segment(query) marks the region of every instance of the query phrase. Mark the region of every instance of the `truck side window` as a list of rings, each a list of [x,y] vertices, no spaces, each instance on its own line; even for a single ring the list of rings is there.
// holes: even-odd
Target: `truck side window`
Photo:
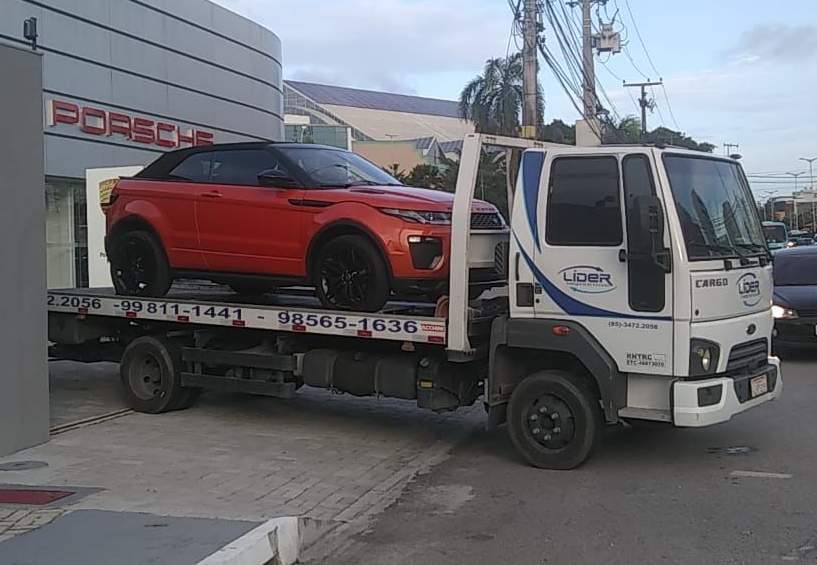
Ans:
[[[551,169],[546,222],[546,241],[552,245],[577,246],[616,246],[621,244],[623,239],[619,191],[619,176],[618,161],[615,156],[591,157],[566,157],[555,159]]]
[[[194,182],[208,182],[209,180],[212,160],[214,152],[203,152],[201,153],[195,153],[189,156],[180,163],[168,173],[168,178],[172,180],[178,180]]]
[[[636,311],[657,312],[663,310],[665,303],[665,274],[651,258],[630,253],[628,260],[628,297],[631,308]],[[634,227],[638,225],[634,203],[637,196],[656,195],[650,163],[646,155],[639,154],[625,156],[622,163],[628,230],[628,249],[633,250],[636,246],[633,240],[636,236]]]

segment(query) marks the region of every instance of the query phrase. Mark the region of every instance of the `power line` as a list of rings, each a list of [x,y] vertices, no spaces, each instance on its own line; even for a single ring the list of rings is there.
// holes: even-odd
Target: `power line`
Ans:
[[[636,32],[637,37],[646,55],[648,61],[651,67],[656,74],[656,75],[661,76],[661,73],[657,69],[648,51],[641,35],[635,19],[633,15],[632,11],[630,7],[629,0],[625,0],[625,6],[629,15],[631,21]]]

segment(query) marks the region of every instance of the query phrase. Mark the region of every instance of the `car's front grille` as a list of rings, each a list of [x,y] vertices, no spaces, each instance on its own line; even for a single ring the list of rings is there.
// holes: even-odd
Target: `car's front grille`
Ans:
[[[494,212],[484,213],[471,212],[471,229],[478,230],[483,230],[500,229],[504,227],[504,223],[499,213]]]
[[[728,374],[738,375],[752,373],[762,369],[768,362],[768,345],[766,337],[736,345],[731,349],[728,360],[726,369]]]

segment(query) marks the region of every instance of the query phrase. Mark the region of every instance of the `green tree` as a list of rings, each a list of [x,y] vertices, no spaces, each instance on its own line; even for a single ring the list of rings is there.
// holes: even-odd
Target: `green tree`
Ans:
[[[716,147],[706,142],[698,142],[684,133],[661,126],[641,135],[641,123],[639,119],[633,116],[626,116],[617,123],[611,120],[603,122],[603,134],[602,138],[604,143],[642,143],[671,145],[711,153]]]
[[[438,189],[444,189],[444,176],[437,165],[427,164],[419,164],[414,167],[402,182],[410,186]]]
[[[523,68],[521,54],[517,53],[506,58],[493,58],[487,60],[482,73],[467,83],[460,94],[459,107],[460,116],[465,120],[473,121],[476,132],[511,136],[517,135],[520,125],[520,118],[523,102]],[[545,111],[541,85],[537,85],[539,124]]]
[[[566,124],[565,122],[560,119],[554,119],[551,123],[543,126],[542,131],[541,139],[548,142],[575,145],[575,126]]]

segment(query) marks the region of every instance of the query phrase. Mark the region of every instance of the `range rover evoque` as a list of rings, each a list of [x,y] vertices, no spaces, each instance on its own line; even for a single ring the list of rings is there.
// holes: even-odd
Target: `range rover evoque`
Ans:
[[[118,180],[103,207],[106,214],[106,248],[117,294],[162,297],[177,278],[207,279],[226,284],[241,294],[262,294],[283,286],[311,285],[325,308],[377,312],[391,297],[417,295],[435,299],[445,292],[448,279],[452,193],[405,186],[380,168],[356,154],[336,148],[309,144],[255,142],[198,146],[166,153],[135,176]],[[472,207],[471,280],[488,287],[501,281],[504,273],[495,267],[495,255],[507,243],[507,227],[497,208],[487,202],[475,200]]]

